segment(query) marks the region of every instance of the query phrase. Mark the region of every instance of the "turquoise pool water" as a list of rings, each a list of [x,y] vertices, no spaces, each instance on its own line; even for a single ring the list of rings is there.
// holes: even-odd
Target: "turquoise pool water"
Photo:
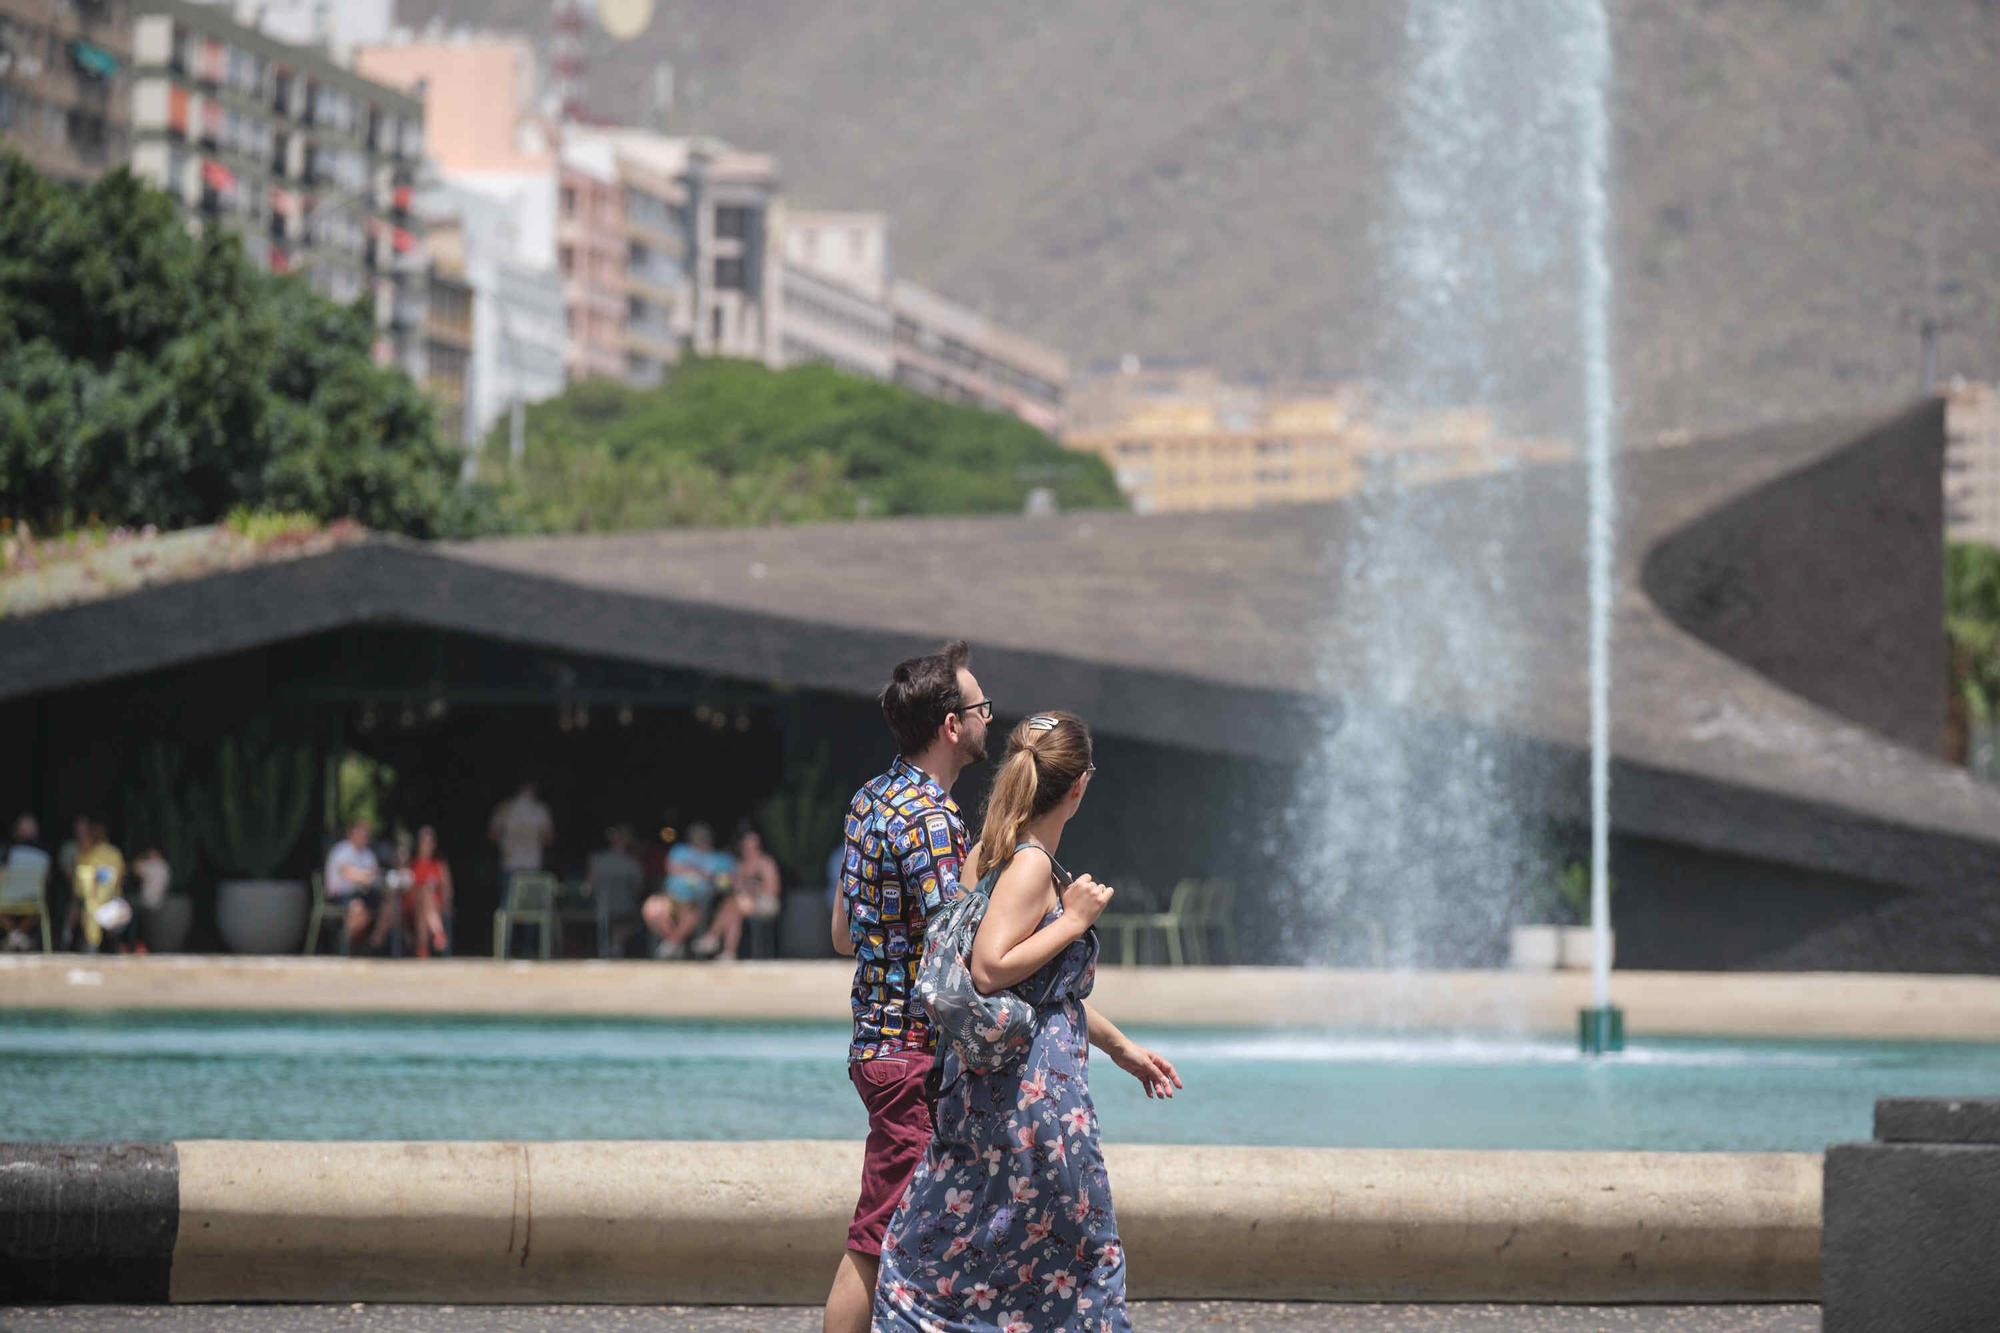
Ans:
[[[860,1138],[866,1126],[844,1070],[845,1028],[839,1025],[211,1014],[31,1012],[0,1016],[0,1140],[151,1140],[199,1137],[333,1139]],[[1807,1150],[1869,1137],[1873,1099],[1886,1095],[2000,1095],[2000,1045],[1890,1043],[1651,1041],[1604,1062],[1582,1061],[1567,1042],[1147,1029],[1133,1032],[1177,1061],[1188,1087],[1173,1103],[1151,1103],[1107,1060],[1093,1059],[1093,1083],[1106,1135],[1116,1141],[1371,1147]]]

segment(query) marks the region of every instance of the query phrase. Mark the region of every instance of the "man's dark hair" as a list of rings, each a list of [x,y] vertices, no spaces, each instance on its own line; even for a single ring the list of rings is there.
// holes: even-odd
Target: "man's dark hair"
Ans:
[[[897,663],[890,682],[878,696],[883,714],[902,754],[915,755],[928,748],[948,714],[964,703],[956,672],[969,662],[970,651],[966,641],[957,640],[944,644],[939,650]]]

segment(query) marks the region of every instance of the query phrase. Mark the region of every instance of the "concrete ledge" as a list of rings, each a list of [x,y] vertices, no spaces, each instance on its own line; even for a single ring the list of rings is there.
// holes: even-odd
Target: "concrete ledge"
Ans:
[[[192,1141],[178,1144],[179,1214],[168,1295],[175,1301],[341,1301],[811,1304],[824,1297],[859,1182],[860,1146],[834,1143],[297,1143]],[[1405,1152],[1113,1145],[1107,1157],[1136,1297],[1329,1300],[1649,1302],[1812,1301],[1819,1293],[1821,1159],[1817,1155]],[[7,1164],[21,1149],[0,1149],[0,1182]],[[13,1256],[0,1252],[0,1274],[13,1271]]]
[[[840,961],[752,963],[723,967],[636,962],[445,960],[424,963],[320,958],[0,956],[0,1009],[50,1008],[501,1014],[847,1021],[851,965]],[[1349,1030],[1440,1029],[1574,1037],[1577,1012],[1590,1003],[1586,974],[1473,971],[1411,973],[1277,968],[1129,968],[1101,967],[1095,999],[1122,1023],[1204,1026],[1314,1026]],[[1615,978],[1615,994],[1634,1036],[1810,1037],[2000,1041],[2000,977],[1833,973],[1627,973]]]

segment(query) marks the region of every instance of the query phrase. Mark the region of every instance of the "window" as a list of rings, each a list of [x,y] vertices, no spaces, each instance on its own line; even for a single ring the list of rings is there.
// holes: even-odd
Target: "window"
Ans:
[[[740,240],[747,238],[750,230],[751,209],[739,206],[722,206],[716,210],[715,227],[717,238]]]
[[[743,290],[745,285],[745,263],[741,257],[718,257],[715,266],[715,284],[718,289],[727,290]]]

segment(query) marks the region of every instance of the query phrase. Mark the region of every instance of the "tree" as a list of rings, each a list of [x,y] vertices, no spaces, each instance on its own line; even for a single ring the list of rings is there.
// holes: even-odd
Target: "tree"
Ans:
[[[1946,623],[1953,691],[1950,700],[1952,716],[1952,749],[1962,758],[1969,749],[1971,728],[1988,725],[2000,708],[2000,550],[1982,543],[1950,543],[1946,553]]]
[[[248,261],[237,237],[217,228],[190,234],[169,199],[121,168],[80,191],[56,185],[10,154],[0,157],[0,512],[48,531],[88,522],[176,527],[215,522],[235,507],[302,511],[323,519],[350,517],[372,528],[423,536],[469,531],[482,522],[477,500],[456,487],[457,453],[438,433],[429,402],[403,372],[374,364],[372,321],[361,306],[343,307],[315,295],[300,279],[267,275]]]
[[[524,460],[519,475],[498,479],[502,508],[518,526],[541,531],[600,531],[654,527],[748,525],[889,515],[1019,512],[1030,491],[1046,486],[1064,508],[1123,508],[1125,502],[1101,458],[1071,451],[1014,417],[931,400],[901,388],[816,365],[776,371],[743,361],[695,359],[680,364],[662,388],[641,390],[603,381],[585,382],[527,412]],[[507,452],[504,425],[486,442],[481,475],[502,474]]]

